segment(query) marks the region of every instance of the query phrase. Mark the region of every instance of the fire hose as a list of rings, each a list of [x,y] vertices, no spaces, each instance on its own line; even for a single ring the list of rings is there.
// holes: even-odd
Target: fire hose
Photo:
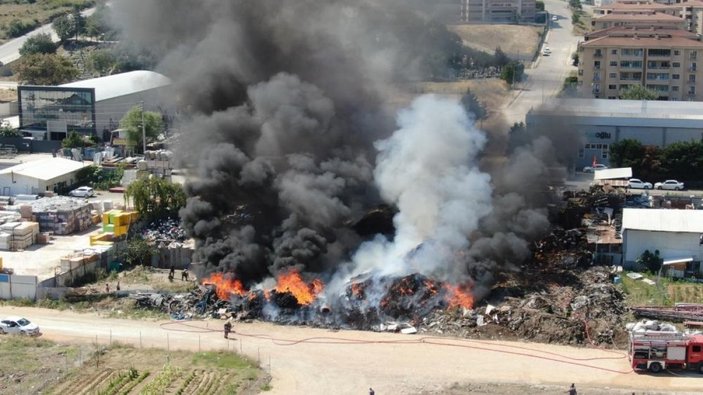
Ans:
[[[633,373],[632,369],[624,371],[583,363],[591,361],[624,359],[628,356],[618,351],[601,349],[601,351],[619,355],[610,357],[599,357],[579,358],[552,352],[514,345],[496,344],[488,342],[468,339],[446,339],[435,337],[422,337],[410,339],[388,340],[364,340],[345,338],[317,336],[299,339],[283,339],[264,334],[237,332],[239,336],[271,341],[274,345],[283,346],[292,346],[304,343],[313,344],[330,344],[345,345],[368,344],[425,344],[437,346],[472,349],[526,357],[583,367],[620,374],[628,374]],[[184,322],[169,322],[160,324],[163,330],[180,332],[199,333],[222,332],[217,329],[204,328]],[[446,340],[454,342],[449,344]],[[456,344],[457,341],[464,344]]]

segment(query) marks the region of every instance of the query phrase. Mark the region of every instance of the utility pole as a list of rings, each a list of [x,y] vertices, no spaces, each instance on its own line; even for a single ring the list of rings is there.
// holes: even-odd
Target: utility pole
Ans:
[[[146,156],[146,143],[145,132],[145,128],[144,111],[145,113],[144,101],[142,101],[141,104],[141,123],[142,129],[143,151],[143,155]]]

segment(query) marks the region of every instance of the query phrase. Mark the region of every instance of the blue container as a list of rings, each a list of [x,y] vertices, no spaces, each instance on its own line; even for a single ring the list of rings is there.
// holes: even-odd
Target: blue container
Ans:
[[[93,160],[93,159],[95,152],[95,148],[84,148],[84,159],[87,160]]]
[[[616,284],[620,284],[621,282],[621,277],[619,276],[615,276],[613,279],[613,283]]]

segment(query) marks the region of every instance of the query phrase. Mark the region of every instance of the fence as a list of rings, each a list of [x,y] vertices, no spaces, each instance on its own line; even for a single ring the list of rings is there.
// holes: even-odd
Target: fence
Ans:
[[[18,275],[0,274],[0,299],[30,299],[34,300],[36,297],[38,281],[36,276]]]

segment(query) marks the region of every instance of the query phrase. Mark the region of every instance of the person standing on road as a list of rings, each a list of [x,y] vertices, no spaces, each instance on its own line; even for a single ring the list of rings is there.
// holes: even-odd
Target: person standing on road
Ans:
[[[106,283],[105,286],[105,292],[107,293],[111,292],[110,291],[109,283]]]
[[[572,383],[568,391],[565,391],[570,395],[577,395],[577,391],[574,383]]]
[[[375,395],[375,390],[374,392],[373,388],[369,388],[369,395]]]
[[[188,281],[188,277],[189,275],[187,268],[184,268],[182,272],[182,281]]]
[[[229,333],[231,332],[232,328],[232,324],[230,319],[228,319],[224,325],[224,338],[227,339],[228,339]]]

